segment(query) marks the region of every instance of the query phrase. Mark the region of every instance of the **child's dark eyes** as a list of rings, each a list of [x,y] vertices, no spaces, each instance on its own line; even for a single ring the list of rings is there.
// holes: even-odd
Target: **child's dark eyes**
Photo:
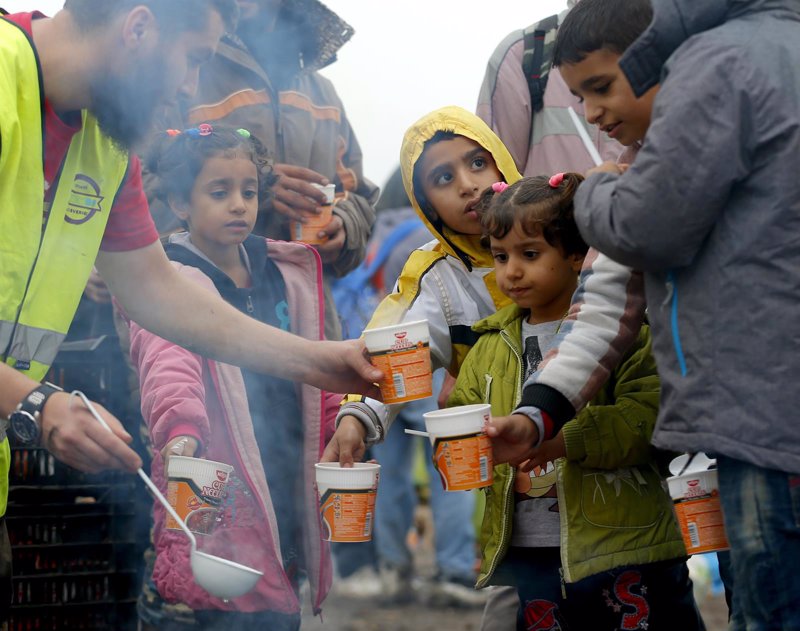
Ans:
[[[539,253],[538,251],[530,250],[525,250],[524,253],[525,258],[530,259],[534,259],[538,257]]]
[[[227,195],[227,191],[223,190],[218,190],[220,191],[214,191],[210,192],[210,196],[214,199],[216,200],[220,200],[224,199]]]
[[[497,252],[492,255],[495,261],[496,261],[500,263],[505,263],[509,257],[504,253]]]
[[[436,178],[435,183],[437,186],[441,186],[447,184],[451,182],[453,178],[452,174],[448,173],[443,173]]]
[[[609,82],[610,83],[603,84],[598,86],[594,88],[594,92],[599,95],[603,95],[607,93],[609,90],[611,83]]]
[[[473,159],[472,164],[473,168],[475,168],[479,169],[485,167],[487,163],[487,160],[483,157],[477,157]]]
[[[257,197],[257,193],[258,194],[256,190],[246,190],[248,191],[244,191],[243,196],[245,199],[249,200]]]

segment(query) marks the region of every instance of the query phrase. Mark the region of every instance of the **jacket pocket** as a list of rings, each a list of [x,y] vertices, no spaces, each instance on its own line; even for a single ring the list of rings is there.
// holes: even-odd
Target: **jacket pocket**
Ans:
[[[581,511],[585,520],[593,526],[614,529],[644,529],[654,527],[663,516],[665,511],[664,492],[654,472],[643,472],[638,466],[613,470],[581,469]]]

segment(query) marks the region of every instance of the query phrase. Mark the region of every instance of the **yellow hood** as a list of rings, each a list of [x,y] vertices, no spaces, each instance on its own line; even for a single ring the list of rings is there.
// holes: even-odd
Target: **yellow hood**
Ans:
[[[447,227],[440,221],[432,222],[421,209],[413,189],[413,168],[423,152],[425,143],[440,131],[450,132],[473,140],[492,154],[498,168],[508,184],[513,184],[521,177],[509,152],[498,137],[480,118],[464,109],[456,106],[448,106],[437,110],[421,118],[406,131],[400,154],[400,162],[405,189],[415,211],[438,240],[443,251],[462,260],[467,267],[493,267],[493,262],[490,253],[480,246],[480,237],[455,232]]]

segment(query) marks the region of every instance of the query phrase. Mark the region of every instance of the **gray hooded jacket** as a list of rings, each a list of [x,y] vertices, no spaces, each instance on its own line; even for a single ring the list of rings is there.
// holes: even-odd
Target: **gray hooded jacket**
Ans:
[[[620,62],[637,95],[661,80],[647,137],[633,165],[623,176],[594,175],[580,188],[576,201],[576,219],[587,242],[620,263],[645,272],[646,295],[662,387],[661,416],[653,439],[658,446],[685,451],[703,450],[789,472],[800,473],[800,395],[797,384],[800,373],[800,0],[654,0],[655,16],[652,26],[626,53]]]

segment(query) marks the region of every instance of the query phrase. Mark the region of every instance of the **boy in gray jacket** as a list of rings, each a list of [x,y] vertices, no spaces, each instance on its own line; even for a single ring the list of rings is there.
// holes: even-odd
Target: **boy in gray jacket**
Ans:
[[[732,628],[765,629],[800,629],[800,581],[790,560],[800,558],[800,431],[795,416],[794,380],[800,365],[798,320],[800,181],[800,4],[795,0],[706,0],[659,0],[652,25],[619,59],[616,73],[603,68],[603,49],[574,58],[556,59],[569,86],[586,99],[589,119],[622,141],[635,141],[630,117],[620,114],[619,103],[640,106],[653,94],[647,91],[662,81],[645,126],[646,140],[629,170],[609,164],[586,180],[576,199],[576,218],[586,241],[620,263],[642,271],[662,386],[661,413],[653,440],[660,447],[690,452],[702,450],[717,453],[722,500],[737,586],[737,604],[746,622],[734,622]],[[588,377],[601,366],[613,365],[642,315],[640,309],[626,310],[615,333],[607,326],[592,356],[582,356],[583,370],[567,374],[564,367],[577,361],[567,342],[590,315],[577,311],[577,322],[554,358],[526,389],[522,404],[527,413],[536,412],[537,392],[546,387],[570,393],[569,403],[578,408],[593,391]],[[529,430],[500,443],[535,444],[540,432]],[[509,419],[500,419],[496,433],[511,438]],[[548,417],[544,429],[557,432],[561,419]],[[621,89],[616,104],[600,103]],[[781,314],[771,326],[768,315]]]

